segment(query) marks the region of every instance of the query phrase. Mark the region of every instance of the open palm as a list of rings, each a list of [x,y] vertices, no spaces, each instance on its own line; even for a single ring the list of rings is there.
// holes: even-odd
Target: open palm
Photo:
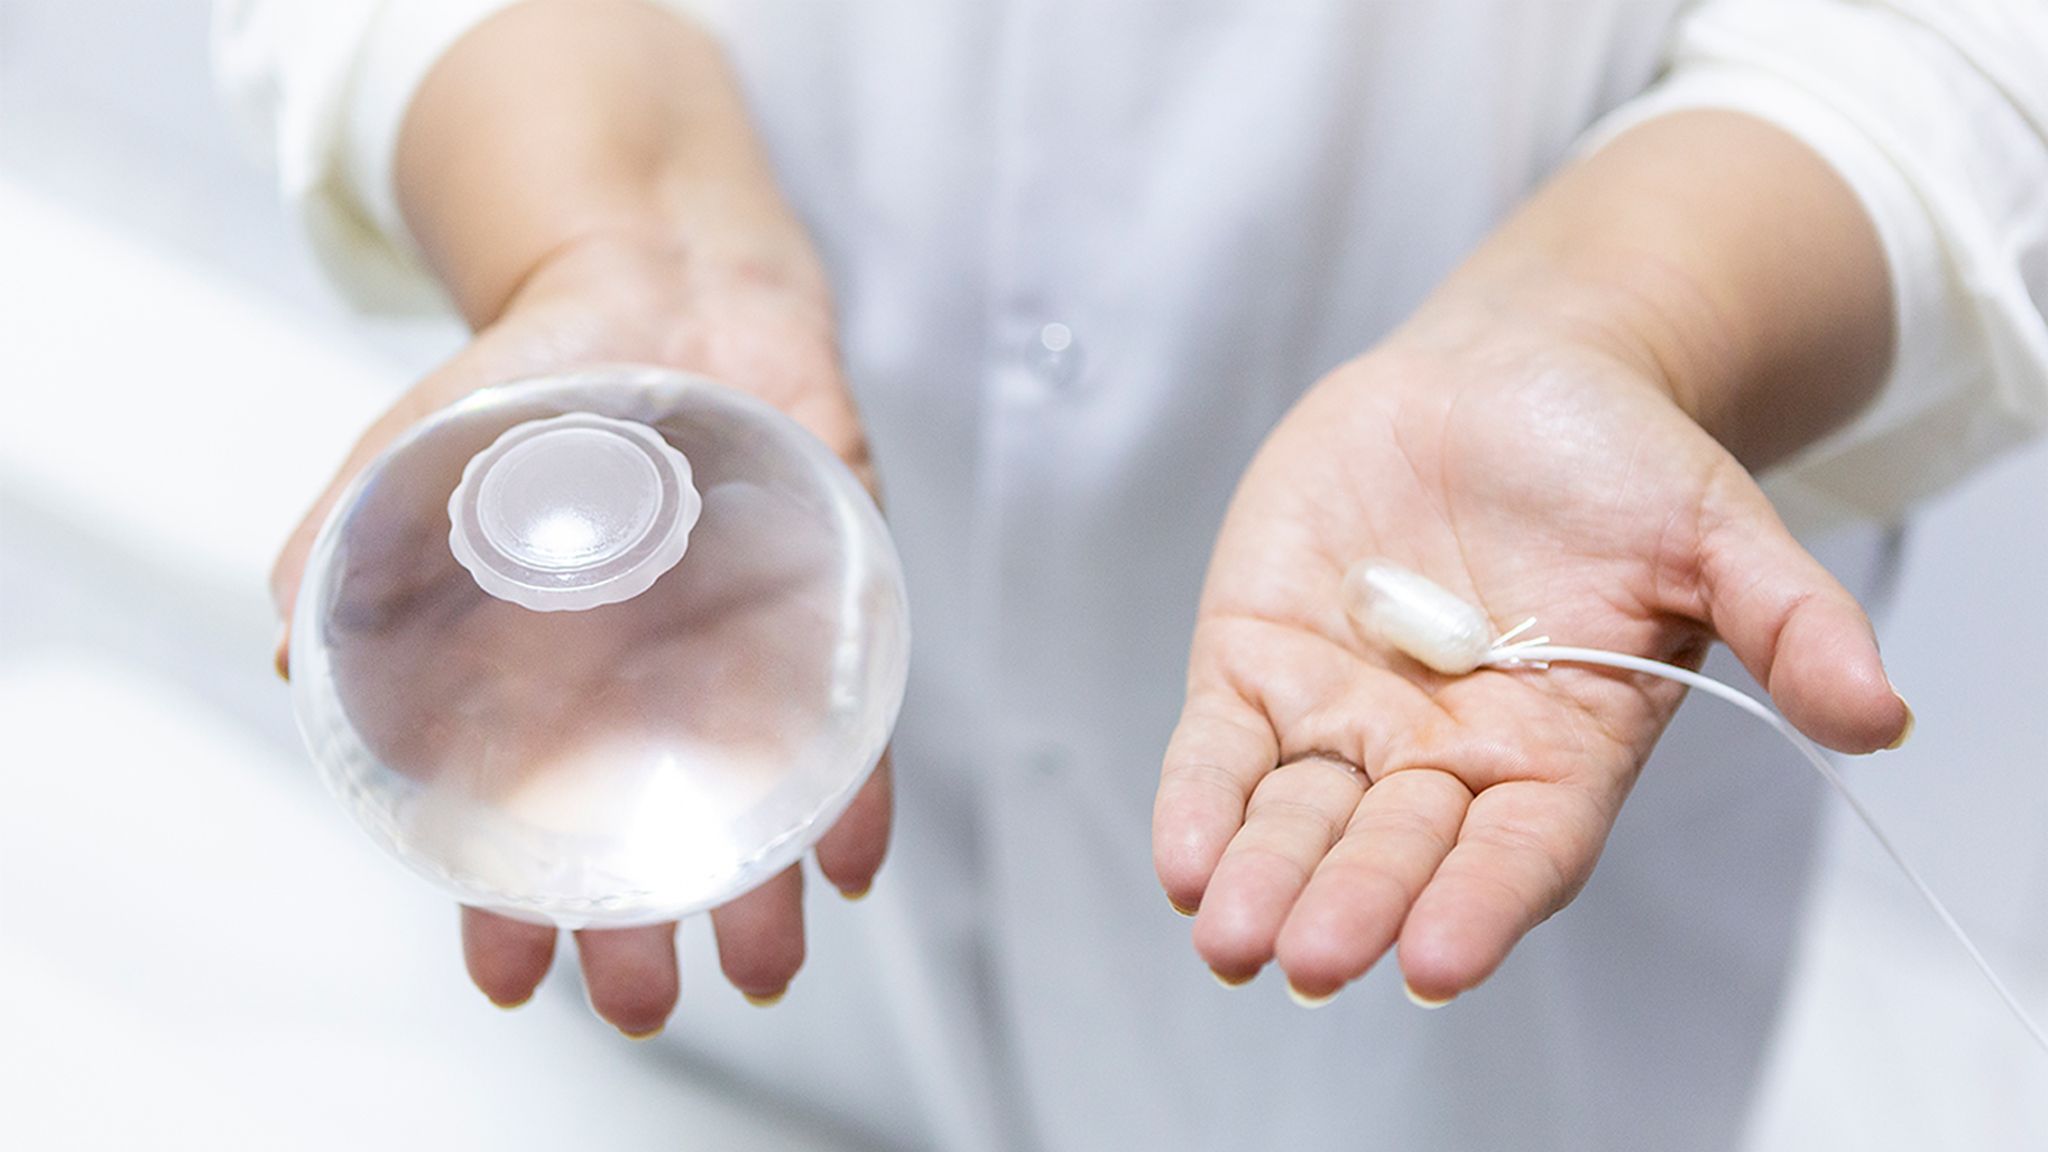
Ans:
[[[315,534],[350,479],[411,426],[464,395],[491,384],[603,363],[645,363],[698,372],[755,394],[814,432],[873,488],[864,433],[839,368],[831,312],[822,296],[750,272],[691,260],[683,251],[601,237],[560,251],[530,279],[503,315],[452,360],[416,385],[371,428],[287,545],[272,574],[273,595],[288,621]],[[658,1031],[677,1001],[679,985],[673,923],[634,928],[583,931],[576,938],[591,1002],[598,1013],[631,1036]],[[711,913],[725,976],[758,1003],[779,997],[803,961],[802,871],[795,865]],[[465,957],[474,982],[495,1002],[511,1006],[528,999],[552,963],[557,931],[474,908],[462,910]],[[865,893],[883,859],[890,831],[890,775],[886,758],[815,850],[820,870],[842,893]],[[416,700],[400,713],[411,716],[435,703]],[[287,648],[280,645],[279,668],[285,669]]]
[[[1186,709],[1167,751],[1153,822],[1157,869],[1172,901],[1197,913],[1195,947],[1225,981],[1242,981],[1276,958],[1299,995],[1324,997],[1364,973],[1394,944],[1413,994],[1443,1000],[1484,981],[1523,935],[1570,900],[1586,880],[1635,777],[1682,695],[1669,683],[1579,667],[1441,676],[1360,633],[1345,612],[1340,582],[1357,560],[1380,557],[1420,572],[1480,606],[1502,630],[1532,615],[1553,639],[1696,665],[1715,634],[1726,641],[1799,728],[1838,750],[1871,751],[1901,736],[1909,714],[1886,680],[1868,622],[1850,595],[1792,540],[1742,466],[1638,371],[1621,361],[1561,344],[1381,350],[1342,368],[1314,388],[1275,430],[1244,476],[1215,549],[1191,650]]]

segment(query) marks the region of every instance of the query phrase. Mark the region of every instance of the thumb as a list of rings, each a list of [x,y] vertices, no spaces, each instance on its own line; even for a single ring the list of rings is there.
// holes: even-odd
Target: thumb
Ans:
[[[272,600],[281,620],[273,661],[280,677],[289,678],[290,630],[303,573],[318,535],[336,503],[356,476],[403,428],[412,413],[400,409],[383,417],[364,434],[324,491],[294,529],[272,567],[269,583]]]
[[[1853,596],[1793,538],[1760,489],[1744,474],[1709,500],[1703,514],[1700,542],[1700,576],[1708,621],[1791,723],[1818,742],[1841,752],[1862,753],[1898,746],[1910,732],[1913,715],[1886,675],[1871,623]]]
[[[294,529],[273,565],[269,580],[270,595],[281,621],[278,641],[273,657],[278,675],[289,678],[290,629],[304,571],[317,538],[328,517],[358,473],[365,469],[389,444],[442,403],[474,388],[464,373],[460,357],[425,380],[385,413],[359,438],[332,480]]]
[[[356,457],[363,451],[360,447],[295,528],[273,565],[269,579],[272,600],[280,619],[277,643],[272,656],[279,677],[289,680],[291,628],[302,577],[314,543],[330,512],[349,482],[365,463]]]
[[[281,621],[274,659],[279,676],[289,677],[290,628],[303,575],[317,537],[333,509],[359,473],[369,466],[392,442],[439,409],[494,380],[510,379],[547,369],[552,364],[541,358],[521,359],[517,342],[500,349],[491,329],[409,389],[360,436],[326,488],[297,525],[273,565],[269,582],[271,596]]]

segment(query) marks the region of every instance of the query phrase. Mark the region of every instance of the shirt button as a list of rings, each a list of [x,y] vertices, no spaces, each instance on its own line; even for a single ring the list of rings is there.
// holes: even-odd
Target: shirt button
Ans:
[[[1047,386],[1058,389],[1067,387],[1078,377],[1082,352],[1070,326],[1059,322],[1051,322],[1043,325],[1027,343],[1026,358],[1032,370]]]

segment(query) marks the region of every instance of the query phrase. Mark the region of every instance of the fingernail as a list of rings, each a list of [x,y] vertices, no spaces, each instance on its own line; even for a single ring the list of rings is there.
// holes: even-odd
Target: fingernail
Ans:
[[[1196,915],[1196,909],[1184,906],[1173,900],[1169,895],[1169,905],[1176,914],[1182,917],[1191,918]]]
[[[1241,987],[1255,979],[1257,975],[1256,971],[1248,975],[1235,978],[1226,976],[1218,970],[1211,968],[1210,973],[1215,981],[1223,987],[1232,989]]]
[[[850,903],[856,903],[865,899],[871,891],[871,885],[854,890],[840,890],[839,895],[846,901]]]
[[[509,1001],[503,1001],[486,996],[494,1006],[505,1011],[513,1011],[527,1004],[533,998],[533,992],[517,1000]]]
[[[1403,988],[1407,997],[1413,1004],[1422,1009],[1431,1010],[1439,1009],[1451,1003],[1452,998],[1434,999],[1425,996],[1419,993],[1410,985],[1404,981]]]
[[[1310,1009],[1319,1008],[1329,1003],[1337,994],[1337,990],[1320,996],[1311,995],[1300,990],[1290,980],[1287,984],[1287,995],[1299,1006]]]
[[[640,1032],[632,1032],[622,1028],[618,1028],[619,1032],[628,1039],[637,1042],[645,1042],[658,1036],[664,1031],[665,1025],[658,1024],[651,1029]]]
[[[1914,732],[1916,721],[1915,716],[1911,707],[1900,694],[1895,691],[1895,695],[1906,712],[1906,720],[1905,725],[1896,739],[1886,746],[1886,750],[1896,750],[1904,746]]]
[[[787,985],[783,988],[769,995],[758,995],[742,992],[743,998],[750,1004],[756,1007],[763,1008],[771,1007],[781,1002],[787,994]]]
[[[273,667],[280,680],[289,683],[288,642],[288,629],[280,624],[273,650]]]

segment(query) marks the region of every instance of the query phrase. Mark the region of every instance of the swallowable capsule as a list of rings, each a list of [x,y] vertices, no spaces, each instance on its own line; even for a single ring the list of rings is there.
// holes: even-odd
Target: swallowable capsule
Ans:
[[[1382,560],[1372,559],[1354,564],[1345,575],[1343,589],[1346,610],[1351,619],[1370,636],[1444,675],[1463,675],[1486,661],[1496,636],[1489,618],[1478,608],[1416,572]]]

